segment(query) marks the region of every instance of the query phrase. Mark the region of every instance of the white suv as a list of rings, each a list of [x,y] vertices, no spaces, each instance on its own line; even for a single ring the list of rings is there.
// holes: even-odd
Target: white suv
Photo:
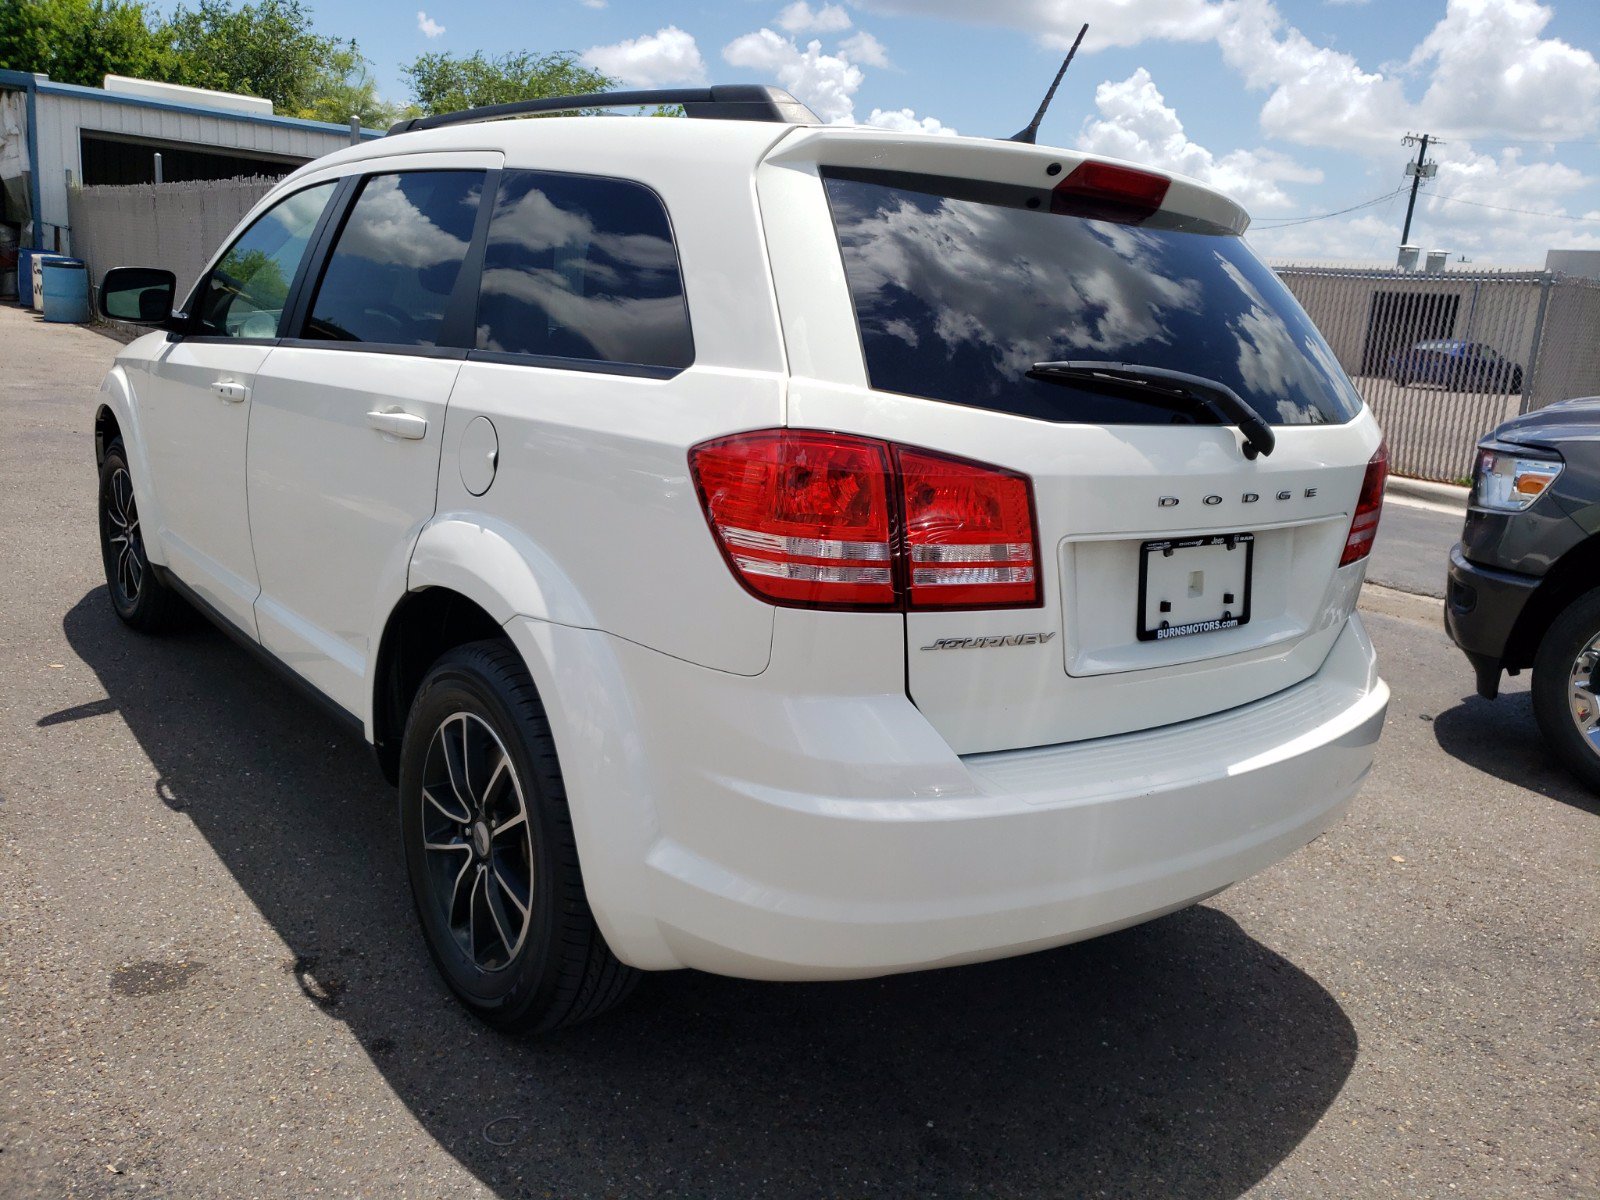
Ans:
[[[1054,148],[821,125],[782,92],[737,87],[671,95],[690,119],[563,118],[487,122],[507,109],[452,115],[307,164],[263,200],[175,313],[172,275],[142,267],[107,274],[101,311],[161,327],[124,350],[105,382],[95,423],[105,565],[116,612],[135,629],[156,630],[186,597],[359,725],[400,795],[399,827],[423,933],[445,979],[465,1004],[501,1028],[548,1029],[606,1009],[645,971],[686,967],[765,980],[867,976],[1019,954],[1100,934],[1192,904],[1280,859],[1336,822],[1369,770],[1389,697],[1355,606],[1381,505],[1386,460],[1375,421],[1298,305],[1241,240],[1246,214],[1200,183]]]

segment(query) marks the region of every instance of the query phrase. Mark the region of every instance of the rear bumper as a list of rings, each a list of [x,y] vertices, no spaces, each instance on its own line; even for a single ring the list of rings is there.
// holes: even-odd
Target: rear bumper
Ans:
[[[759,681],[711,672],[612,640],[634,700],[634,729],[616,741],[633,773],[628,823],[619,825],[601,788],[631,785],[588,762],[574,768],[557,729],[592,907],[612,947],[624,960],[645,968],[689,967],[752,978],[811,979],[867,976],[1002,957],[1083,939],[1171,911],[1263,869],[1321,834],[1342,815],[1370,768],[1389,699],[1358,617],[1352,617],[1318,675],[1258,703],[1162,729],[1062,746],[956,758],[902,695],[795,696],[764,692]]]
[[[1459,542],[1450,552],[1444,620],[1447,633],[1468,658],[1476,671],[1478,692],[1487,699],[1495,698],[1506,647],[1522,612],[1542,581],[1539,577],[1481,567],[1466,558]]]

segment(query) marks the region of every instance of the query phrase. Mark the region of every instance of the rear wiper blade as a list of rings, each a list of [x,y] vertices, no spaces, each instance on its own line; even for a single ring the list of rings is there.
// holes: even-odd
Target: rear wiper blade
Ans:
[[[1152,401],[1182,399],[1209,409],[1226,423],[1235,425],[1244,436],[1243,454],[1250,459],[1271,454],[1275,446],[1275,436],[1269,424],[1236,392],[1226,384],[1201,376],[1151,365],[1087,360],[1036,362],[1026,374],[1030,378],[1090,388],[1114,388],[1125,393],[1148,396]]]

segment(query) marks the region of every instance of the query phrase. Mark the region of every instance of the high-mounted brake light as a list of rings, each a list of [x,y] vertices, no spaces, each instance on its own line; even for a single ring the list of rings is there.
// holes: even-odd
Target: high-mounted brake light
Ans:
[[[1341,567],[1365,558],[1371,551],[1380,521],[1388,468],[1387,446],[1384,442],[1376,451],[1367,465],[1356,507],[1340,562]]]
[[[1171,183],[1169,177],[1133,168],[1096,161],[1083,161],[1052,190],[1051,209],[1053,213],[1126,223],[1139,223],[1160,209]]]
[[[700,444],[689,453],[691,471],[712,531],[737,579],[749,590],[766,601],[789,606],[881,610],[1019,607],[1040,604],[1037,543],[1031,487],[1026,475],[874,439],[812,431],[775,429],[737,435]]]

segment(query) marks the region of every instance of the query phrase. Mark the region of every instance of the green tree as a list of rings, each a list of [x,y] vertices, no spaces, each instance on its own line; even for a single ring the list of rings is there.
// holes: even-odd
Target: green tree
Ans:
[[[410,82],[414,103],[425,115],[550,96],[584,94],[608,90],[616,85],[612,79],[581,64],[573,53],[563,51],[537,55],[527,52],[511,52],[492,58],[478,52],[464,58],[447,53],[425,53],[402,69]]]
[[[226,0],[201,0],[197,9],[178,7],[163,29],[173,58],[167,80],[187,85],[246,93],[270,99],[277,110],[292,114],[309,109],[335,85],[350,78],[353,62],[360,62],[355,42],[313,33],[310,12],[299,0],[260,0],[234,7]]]
[[[47,73],[54,81],[99,87],[105,74],[118,74],[149,78],[164,78],[169,66],[164,36],[152,26],[141,3],[122,0],[0,0],[0,69]]]
[[[367,61],[352,48],[336,52],[329,65],[312,83],[306,102],[292,116],[343,124],[353,115],[359,116],[364,127],[385,129],[402,116],[418,114],[408,106],[403,107],[380,98]]]

